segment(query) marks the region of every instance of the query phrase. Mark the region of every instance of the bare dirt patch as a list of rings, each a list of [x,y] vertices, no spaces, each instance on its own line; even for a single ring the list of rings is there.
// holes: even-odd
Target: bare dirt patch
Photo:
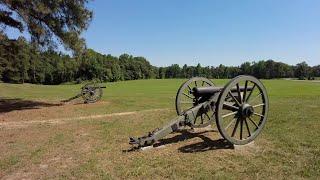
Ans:
[[[69,121],[83,120],[90,119],[98,119],[110,117],[119,116],[126,116],[135,114],[141,112],[159,111],[168,110],[166,109],[152,109],[150,110],[137,111],[125,112],[116,113],[104,114],[95,115],[83,116],[79,116],[67,118],[57,118],[53,119],[35,120],[17,121],[13,121],[5,122],[7,121],[1,122],[0,123],[0,128],[12,129],[13,128],[20,128],[25,127],[30,125],[39,124],[60,124],[65,123]]]

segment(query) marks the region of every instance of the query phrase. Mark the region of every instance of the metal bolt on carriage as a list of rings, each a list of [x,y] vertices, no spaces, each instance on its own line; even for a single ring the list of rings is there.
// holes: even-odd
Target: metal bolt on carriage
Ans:
[[[244,145],[254,140],[261,132],[267,120],[269,104],[268,96],[264,85],[256,78],[252,76],[241,75],[232,79],[223,87],[217,86],[209,79],[202,77],[195,77],[190,79],[181,85],[177,93],[175,102],[176,110],[178,116],[169,123],[163,127],[150,132],[146,136],[138,137],[130,137],[130,144],[131,144],[138,148],[152,145],[170,133],[177,131],[186,126],[193,128],[199,128],[208,126],[215,120],[218,130],[223,138],[235,145]]]

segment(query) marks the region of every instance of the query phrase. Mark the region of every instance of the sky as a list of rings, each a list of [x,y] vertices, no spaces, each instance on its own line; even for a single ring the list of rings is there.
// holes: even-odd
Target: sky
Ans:
[[[220,64],[229,65],[239,65],[245,61],[254,61],[271,59],[294,65],[304,60],[310,65],[320,65],[320,0],[314,0],[201,0],[197,1],[192,0],[96,0],[89,3],[89,7],[94,13],[93,19],[87,31],[82,35],[86,40],[87,46],[101,53],[118,56],[124,53],[146,57],[155,66],[167,66],[173,64],[182,64],[195,65],[199,63],[204,66],[216,66]]]

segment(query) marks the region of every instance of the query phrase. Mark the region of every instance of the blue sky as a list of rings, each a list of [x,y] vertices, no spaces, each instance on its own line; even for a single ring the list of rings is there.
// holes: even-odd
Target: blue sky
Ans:
[[[105,54],[119,55],[123,53],[146,57],[153,65],[162,66],[174,64],[182,64],[194,65],[199,64],[216,66],[220,64],[231,65],[239,65],[245,61],[252,61],[272,59],[290,64],[295,64],[304,60],[310,65],[320,64],[320,0],[266,0],[262,1],[254,0],[164,0],[95,0],[88,5],[94,12],[94,18],[89,28],[83,35],[87,42],[88,47]]]

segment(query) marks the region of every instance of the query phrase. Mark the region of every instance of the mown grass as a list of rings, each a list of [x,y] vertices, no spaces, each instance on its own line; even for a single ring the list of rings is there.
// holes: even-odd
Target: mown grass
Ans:
[[[219,134],[214,132],[196,135],[188,138],[184,141],[173,141],[164,148],[140,152],[126,152],[130,147],[128,143],[128,136],[143,135],[147,132],[168,122],[171,118],[175,117],[174,104],[175,93],[180,85],[184,80],[145,80],[107,83],[103,100],[111,103],[101,104],[94,109],[84,108],[78,110],[97,114],[117,112],[137,111],[147,109],[157,109],[166,108],[166,110],[143,112],[128,116],[121,116],[98,119],[77,120],[57,125],[34,125],[19,129],[4,129],[0,131],[0,137],[4,140],[0,144],[1,151],[0,160],[0,177],[28,176],[33,178],[80,179],[113,179],[117,178],[126,179],[214,179],[297,179],[304,178],[317,179],[320,175],[320,83],[304,81],[272,80],[262,80],[268,91],[270,102],[270,108],[268,121],[261,135],[256,139],[254,148],[243,151],[238,151],[220,146]],[[11,98],[20,98],[24,100],[59,101],[77,93],[82,85],[71,85],[49,86],[0,84],[0,97]],[[216,84],[222,85],[228,80],[214,80]],[[177,133],[168,137],[173,139],[181,134]],[[40,167],[44,164],[49,165],[45,170]]]
[[[101,83],[107,87],[104,91],[104,95],[102,99],[114,103],[112,108],[116,109],[120,112],[126,110],[138,110],[142,109],[170,107],[174,102],[176,92],[179,87],[185,80],[178,79],[176,80],[143,80],[129,81],[110,83]],[[53,86],[25,84],[24,85],[16,84],[6,84],[2,83],[0,86],[0,97],[13,98],[18,98],[30,100],[38,100],[51,101],[55,102],[70,98],[80,92],[81,84],[77,85],[57,85]],[[217,80],[216,84],[223,84],[227,80]]]

